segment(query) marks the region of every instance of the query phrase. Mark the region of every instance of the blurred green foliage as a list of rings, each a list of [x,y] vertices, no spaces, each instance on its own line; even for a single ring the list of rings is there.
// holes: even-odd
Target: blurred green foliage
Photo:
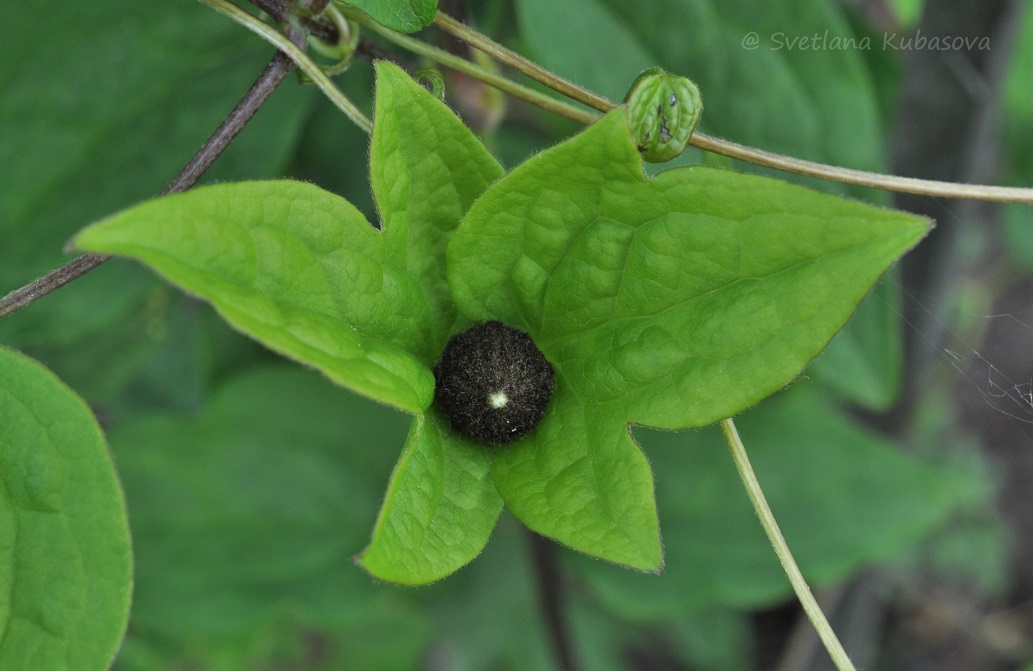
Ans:
[[[204,306],[161,285],[131,264],[114,261],[0,324],[0,343],[27,351],[49,366],[92,405],[107,427],[127,498],[137,562],[131,626],[116,669],[147,669],[542,669],[551,663],[521,527],[505,516],[480,560],[447,581],[417,591],[375,584],[349,559],[364,546],[409,419],[284,363],[232,332]],[[264,65],[272,50],[234,25],[190,0],[159,3],[21,1],[6,7],[0,42],[0,291],[12,290],[61,263],[65,240],[86,223],[158,193],[222,119]],[[992,590],[998,566],[979,554],[1000,558],[1007,543],[980,521],[993,494],[993,474],[972,451],[945,449],[941,415],[932,418],[931,450],[905,453],[856,424],[836,403],[883,408],[897,395],[900,355],[895,283],[882,284],[845,331],[793,388],[743,416],[744,440],[805,574],[819,587],[836,583],[877,561],[905,564],[926,551],[984,577]],[[658,65],[699,83],[706,107],[701,129],[762,148],[852,167],[878,170],[886,166],[879,63],[850,51],[772,51],[771,35],[853,34],[839,4],[795,0],[692,3],[668,0],[639,3],[520,0],[512,10],[520,29],[508,38],[545,65],[618,99],[642,67]],[[664,576],[635,575],[564,551],[577,653],[591,669],[625,669],[641,650],[702,669],[742,669],[750,662],[748,611],[787,599],[788,591],[714,431],[663,434],[637,430],[655,471],[668,558]],[[367,178],[368,140],[310,89],[289,80],[203,181],[289,176],[310,179],[358,203],[371,203]],[[1029,184],[1033,174],[1028,152],[1033,130],[1028,84],[1033,13],[1028,10],[1004,116],[1011,182]],[[507,165],[556,140],[570,127],[522,109],[493,138]],[[1030,206],[1014,206],[1008,213],[1016,263],[1033,264]],[[369,108],[369,69],[360,63],[340,79],[359,103]],[[970,542],[942,542],[946,523],[968,519]],[[753,30],[762,47],[744,50],[742,39]],[[917,3],[897,2],[908,23]]]
[[[1006,180],[1016,185],[1029,184],[1033,177],[1033,152],[1029,151],[1033,144],[1033,91],[1030,86],[1033,76],[1033,5],[1026,3],[1022,21],[1017,31],[1016,48],[1005,86],[1003,126],[1005,154],[1004,159]],[[1030,224],[1033,220],[1033,205],[1023,204],[1006,204],[1003,215],[1005,246],[1014,264],[1019,268],[1029,272],[1033,271],[1033,231]]]

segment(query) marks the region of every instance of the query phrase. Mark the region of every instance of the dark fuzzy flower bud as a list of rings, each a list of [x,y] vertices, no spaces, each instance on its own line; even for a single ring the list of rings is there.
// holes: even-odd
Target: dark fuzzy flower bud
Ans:
[[[527,334],[497,321],[489,321],[475,326],[451,338],[434,369],[436,380],[435,402],[457,432],[481,442],[496,445],[506,444],[532,431],[542,419],[552,393],[554,370]]]

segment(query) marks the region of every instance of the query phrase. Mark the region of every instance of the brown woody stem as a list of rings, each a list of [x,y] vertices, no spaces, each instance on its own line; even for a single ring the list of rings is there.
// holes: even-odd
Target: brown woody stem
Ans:
[[[162,190],[161,195],[183,191],[193,186],[250,120],[294,67],[293,61],[281,52],[277,52],[252,86],[179,174]],[[9,315],[84,275],[108,260],[110,256],[86,253],[0,299],[0,319]],[[288,27],[288,38],[296,44],[303,44],[306,36],[302,30]]]

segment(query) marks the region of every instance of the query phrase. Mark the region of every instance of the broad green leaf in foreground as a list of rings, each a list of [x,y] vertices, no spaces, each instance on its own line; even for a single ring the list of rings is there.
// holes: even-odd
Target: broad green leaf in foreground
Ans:
[[[282,181],[230,183],[200,188],[147,202],[84,230],[75,241],[80,248],[141,258],[173,283],[211,302],[230,324],[275,350],[313,366],[340,384],[408,411],[418,412],[430,405],[434,380],[427,366],[412,354],[428,336],[429,309],[415,280],[384,259],[382,235],[346,201],[307,183]]]
[[[307,185],[287,182],[219,186],[146,204],[87,229],[77,241],[84,249],[137,256],[181,286],[210,300],[237,328],[361,393],[417,414],[390,484],[371,542],[358,561],[377,578],[408,584],[428,582],[457,570],[483,549],[504,501],[529,528],[591,555],[643,570],[660,570],[662,557],[650,466],[629,433],[629,423],[672,429],[707,425],[756,403],[789,383],[841,327],[881,273],[927,231],[927,221],[760,178],[701,168],[673,170],[648,180],[620,109],[573,139],[529,160],[509,176],[451,112],[394,66],[380,64],[369,174],[384,227],[377,232],[345,201]],[[529,333],[556,370],[555,391],[544,420],[536,431],[497,452],[484,450],[458,437],[431,405],[434,378],[429,370],[448,338],[471,321],[500,320]]]
[[[132,558],[123,496],[107,447],[96,421],[86,404],[41,365],[11,350],[0,348],[0,667],[6,671],[101,671],[108,667],[125,631],[131,590]]]
[[[446,245],[469,206],[504,170],[469,129],[445,106],[392,65],[378,67],[378,83],[370,157],[371,183],[384,225],[384,242],[390,257],[420,283],[427,301],[429,331],[423,342],[428,362],[434,362],[452,333],[458,316],[448,291],[444,262]],[[370,545],[357,560],[368,572],[382,579],[405,584],[427,583],[448,575],[474,558],[485,546],[503,505],[489,477],[489,455],[481,448],[451,433],[442,417],[432,411],[415,418],[402,455],[391,478]]]
[[[431,582],[452,572],[480,553],[486,544],[502,508],[502,501],[491,485],[489,453],[482,447],[450,432],[447,421],[433,411],[414,420],[402,457],[393,475],[370,545],[358,559],[362,566],[381,579],[404,584],[418,584]],[[457,566],[456,557],[468,558]]]
[[[382,64],[379,68],[370,154],[370,181],[384,226],[384,241],[389,259],[406,269],[419,282],[431,312],[431,335],[422,350],[429,361],[434,362],[454,330],[457,313],[448,289],[444,263],[447,243],[470,206],[492,182],[502,177],[504,169],[464,124],[446,107],[396,68]]]
[[[617,109],[578,136],[526,162],[488,190],[471,209],[449,247],[449,279],[458,308],[473,321],[499,319],[528,331],[556,369],[557,383],[551,409],[539,430],[499,454],[492,464],[496,486],[509,507],[530,527],[578,549],[641,568],[660,568],[651,475],[646,460],[627,433],[628,423],[670,429],[704,426],[740,412],[788,384],[843,325],[879,276],[927,232],[927,220],[819,193],[774,180],[697,167],[670,170],[648,180],[621,111]]]
[[[378,64],[378,76],[370,174],[384,229],[378,231],[347,201],[307,184],[283,181],[228,184],[202,188],[145,203],[85,229],[75,241],[83,249],[125,255],[142,260],[178,286],[211,302],[227,321],[256,340],[318,370],[352,390],[418,415],[389,488],[371,545],[361,562],[378,577],[403,583],[426,582],[447,575],[472,559],[484,547],[502,505],[488,476],[488,455],[442,433],[439,418],[427,410],[434,394],[431,367],[458,319],[445,282],[445,246],[469,205],[504,170],[450,110],[392,64]],[[448,522],[451,532],[440,533],[441,523]]]
[[[888,164],[875,82],[886,79],[885,72],[899,54],[883,52],[880,59],[866,59],[864,49],[825,50],[822,59],[799,47],[810,35],[823,34],[831,42],[863,39],[848,19],[849,12],[840,3],[791,0],[742,0],[731,4],[722,0],[652,0],[638,4],[619,0],[520,0],[517,4],[522,34],[542,65],[610,97],[621,96],[639,69],[655,65],[692,78],[705,94],[706,109],[700,130],[749,145],[825,163],[882,172]],[[860,307],[857,317],[831,342],[818,365],[824,369],[823,382],[850,401],[876,410],[892,404],[899,382],[900,319],[893,307],[895,289],[886,285]],[[833,182],[782,174],[746,163],[735,164],[739,171],[769,174],[828,192],[863,195],[861,190]],[[599,39],[564,39],[569,23],[557,18],[576,15],[579,30],[594,31]],[[1016,77],[1012,68],[1012,89],[1028,102],[1030,75]],[[864,190],[864,199],[887,204],[886,193]],[[1005,144],[1024,149],[1032,145],[1029,139]],[[606,65],[592,69],[578,66],[582,61]],[[752,36],[759,38],[753,49],[742,46]],[[1024,240],[1033,241],[1024,226]],[[784,17],[793,16],[790,28]]]
[[[428,408],[434,388],[429,367],[442,346],[456,314],[444,294],[444,245],[468,205],[503,170],[449,110],[393,66],[379,66],[377,120],[373,141],[371,174],[385,229],[379,232],[348,202],[313,186],[294,182],[225,183],[150,201],[90,227],[75,239],[80,248],[137,257],[182,288],[210,301],[231,324],[270,347],[318,369],[332,379],[356,391],[414,413]],[[409,220],[420,221],[420,227],[408,227]]]

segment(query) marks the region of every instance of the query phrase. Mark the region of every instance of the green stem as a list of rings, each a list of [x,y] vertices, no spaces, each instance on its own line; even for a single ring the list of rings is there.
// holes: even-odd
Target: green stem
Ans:
[[[293,69],[294,62],[282,52],[278,51],[250,88],[182,170],[162,191],[161,195],[188,190],[193,186],[244,128]],[[0,299],[0,320],[90,272],[112,258],[107,255],[85,253]],[[305,32],[290,27],[287,31],[289,40],[304,43]]]
[[[721,428],[729,447],[739,473],[750,499],[773,548],[806,614],[812,623],[836,666],[841,671],[857,671],[853,665],[817,603],[812,593],[795,562],[761,489],[733,420],[729,418],[721,421]]]
[[[259,19],[226,0],[199,0],[205,4],[234,20],[258,35],[287,55],[349,119],[368,134],[372,129],[372,122],[362,111],[349,100],[315,62],[311,60],[303,50],[295,45],[283,34]]]
[[[842,183],[929,196],[1027,203],[1033,203],[1033,188],[962,184],[895,176],[827,165],[765,151],[696,132],[690,140],[691,144],[701,149],[770,168]],[[349,16],[394,43],[544,109],[586,125],[598,119],[595,114],[547,96],[447,52],[379,25],[357,11]],[[617,107],[616,103],[554,74],[453,19],[439,12],[434,23],[442,29],[561,94],[604,112]],[[301,50],[270,26],[225,0],[199,0],[237,21],[286,53],[353,122],[368,133],[372,123],[333,83],[319,67]]]
[[[507,48],[460,22],[439,11],[436,15],[434,22],[439,28],[510,67],[543,84],[563,95],[604,113],[616,107],[615,103],[606,98],[557,75]]]
[[[777,154],[697,132],[690,138],[690,144],[704,150],[763,166],[797,174],[843,183],[892,191],[937,197],[1024,203],[1033,203],[1033,189],[1027,188],[955,183],[897,176],[833,166]]]
[[[451,69],[468,75],[486,84],[543,109],[586,125],[590,124],[599,118],[597,114],[571,105],[565,102],[541,93],[488,70],[472,62],[419,40],[387,28],[377,23],[361,12],[352,12],[344,9],[349,18],[397,45],[413,53],[420,55]]]
[[[1033,189],[1026,188],[963,184],[903,177],[850,169],[822,164],[773,153],[696,132],[691,137],[689,143],[698,148],[770,168],[842,183],[931,196],[1012,202],[1033,203]],[[434,24],[441,29],[544,85],[566,96],[605,113],[618,105],[614,102],[549,71],[501,45],[473,29],[438,11]]]

